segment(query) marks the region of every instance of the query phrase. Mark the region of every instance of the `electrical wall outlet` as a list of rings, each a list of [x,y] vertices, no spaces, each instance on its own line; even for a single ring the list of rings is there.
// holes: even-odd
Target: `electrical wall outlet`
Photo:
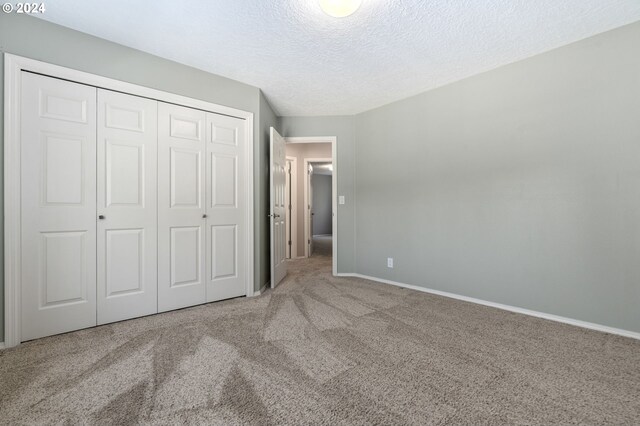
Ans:
[[[344,205],[345,203],[345,197],[346,196],[343,195],[339,196],[339,203],[340,205]]]
[[[393,258],[387,258],[387,266],[388,268],[392,268],[394,267],[393,264]]]

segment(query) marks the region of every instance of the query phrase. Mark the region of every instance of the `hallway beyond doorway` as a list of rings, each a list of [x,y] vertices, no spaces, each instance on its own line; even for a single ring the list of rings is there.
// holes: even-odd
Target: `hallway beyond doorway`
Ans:
[[[314,249],[312,257],[320,256],[327,257],[332,257],[332,251],[333,235],[315,235],[311,238],[313,238]]]

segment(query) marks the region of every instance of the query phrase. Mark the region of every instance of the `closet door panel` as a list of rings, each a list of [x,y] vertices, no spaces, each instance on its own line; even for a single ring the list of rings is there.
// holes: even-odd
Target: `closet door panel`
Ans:
[[[97,323],[102,324],[157,313],[157,101],[102,89],[98,89],[97,188],[98,212],[98,226]]]
[[[247,186],[245,164],[246,147],[245,120],[211,113],[207,113],[207,142],[206,146],[207,166],[206,172],[207,194],[207,251],[206,264],[207,302],[245,295],[247,275],[244,266],[246,251],[246,228],[245,223]]]
[[[96,94],[95,88],[39,75],[22,72],[21,124],[21,213],[22,275],[21,296],[21,337],[22,341],[84,328],[96,325]]]
[[[159,267],[158,302],[159,312],[200,304],[206,302],[205,269],[205,180],[205,134],[206,112],[160,102],[158,108],[159,125],[158,182],[158,253]]]

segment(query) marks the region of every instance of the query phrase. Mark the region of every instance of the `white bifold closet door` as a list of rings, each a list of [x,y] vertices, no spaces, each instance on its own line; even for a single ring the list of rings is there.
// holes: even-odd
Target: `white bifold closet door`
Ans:
[[[21,250],[21,341],[28,340],[96,325],[96,88],[29,73],[23,71],[21,103]]]
[[[179,308],[245,295],[248,277],[245,268],[247,256],[246,199],[248,184],[246,176],[246,124],[244,120],[39,75],[22,72],[21,105],[21,337],[22,341]]]
[[[157,313],[157,105],[157,101],[102,89],[98,89],[97,126],[97,301],[97,323],[102,324]]]
[[[158,175],[158,256],[159,266],[158,289],[158,309],[164,311],[239,296],[246,294],[246,271],[239,266],[244,264],[246,253],[246,230],[244,225],[246,182],[244,166],[245,145],[244,120],[159,102]]]
[[[206,208],[207,222],[206,237],[207,241],[206,260],[206,297],[208,302],[246,295],[247,272],[244,267],[247,254],[247,233],[245,215],[247,210],[246,201],[247,186],[245,165],[246,147],[245,121],[241,119],[207,112],[206,119],[206,145],[207,167],[206,177],[207,181]]]
[[[205,248],[205,128],[206,112],[160,102],[158,106],[158,235],[158,308],[160,312],[189,306],[206,302],[205,267],[204,258]]]

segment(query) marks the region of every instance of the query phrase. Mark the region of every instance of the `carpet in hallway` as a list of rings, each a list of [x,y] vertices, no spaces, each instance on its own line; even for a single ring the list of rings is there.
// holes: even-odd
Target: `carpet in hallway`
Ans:
[[[332,235],[314,235],[313,237],[314,249],[313,256],[332,256]]]

